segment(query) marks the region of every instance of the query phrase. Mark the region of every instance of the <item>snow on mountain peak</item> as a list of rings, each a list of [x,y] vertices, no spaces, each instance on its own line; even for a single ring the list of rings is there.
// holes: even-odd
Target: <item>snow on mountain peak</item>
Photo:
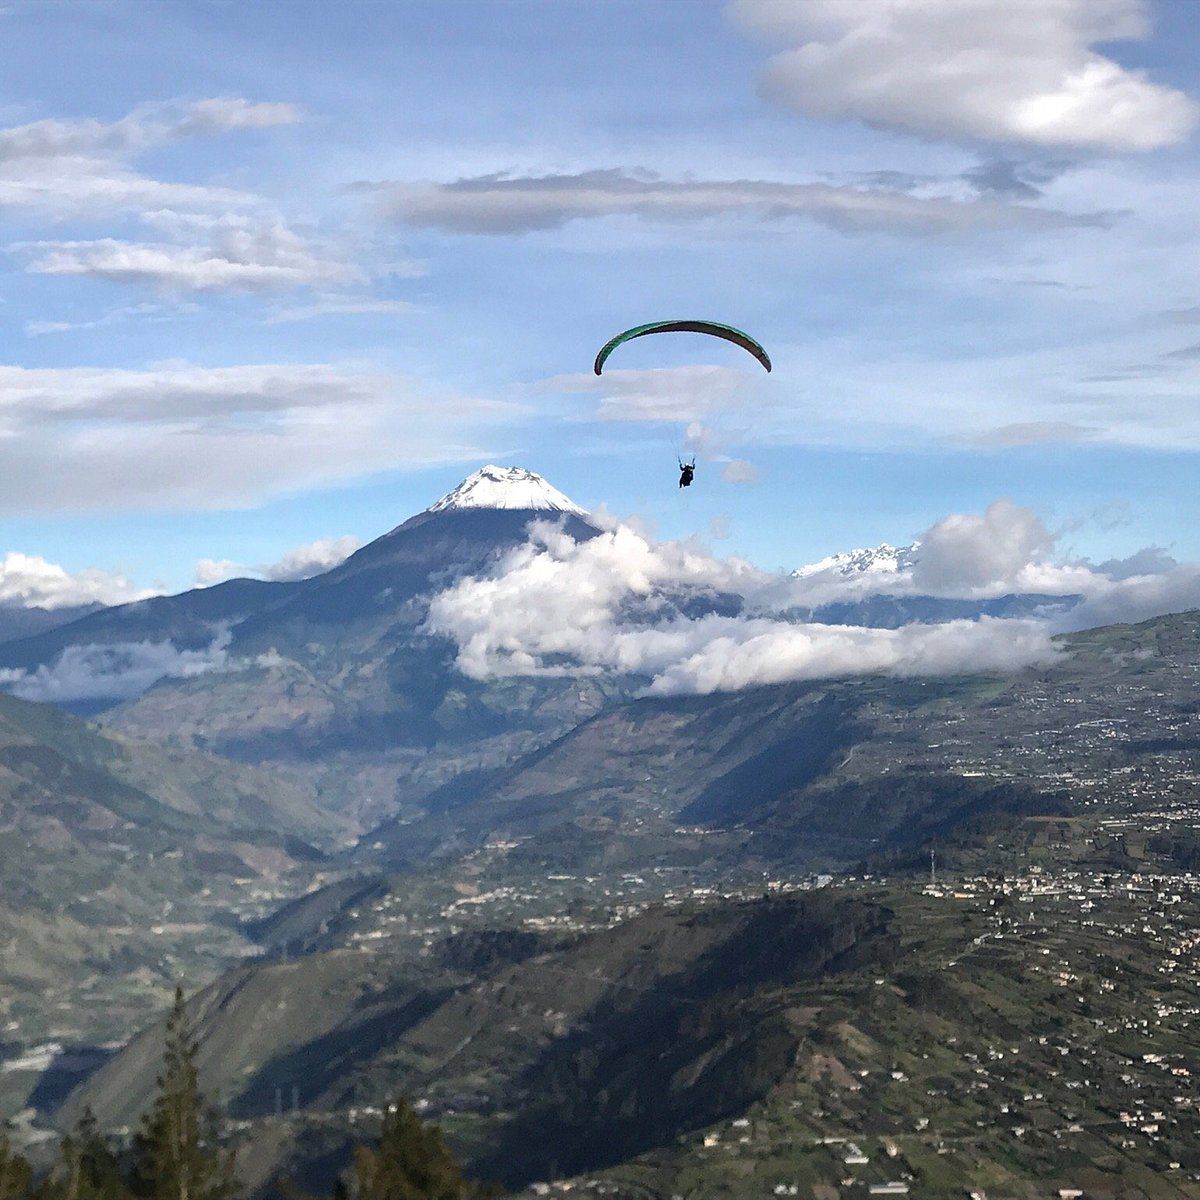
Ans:
[[[475,508],[518,510],[541,510],[586,515],[584,511],[540,476],[523,468],[487,465],[470,476],[428,508],[426,512],[441,512],[449,510]]]
[[[803,578],[822,573],[832,573],[847,577],[895,575],[908,571],[913,566],[920,543],[915,542],[905,547],[895,547],[886,543],[873,548],[862,548],[832,555],[814,563],[802,566],[791,572],[793,577]]]

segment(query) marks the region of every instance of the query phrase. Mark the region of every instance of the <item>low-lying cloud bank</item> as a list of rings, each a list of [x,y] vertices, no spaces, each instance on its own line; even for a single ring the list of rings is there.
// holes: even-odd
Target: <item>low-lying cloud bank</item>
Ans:
[[[649,694],[701,693],[812,678],[879,672],[908,675],[1015,669],[1054,657],[1050,630],[1042,621],[983,619],[885,629],[803,623],[788,615],[803,605],[809,590],[804,581],[769,575],[742,561],[716,559],[700,547],[681,543],[654,543],[628,526],[616,525],[590,541],[577,542],[552,524],[535,525],[531,541],[504,556],[490,575],[465,579],[433,598],[428,620],[430,630],[453,638],[459,646],[458,667],[471,677],[611,671],[649,676]]]
[[[866,674],[910,676],[1012,671],[1052,661],[1066,650],[1054,637],[1066,632],[1200,607],[1200,564],[1179,564],[1160,547],[1146,547],[1123,559],[1052,558],[1059,540],[1032,511],[1001,498],[980,514],[951,514],[926,529],[913,549],[836,556],[801,574],[768,573],[739,558],[718,558],[698,542],[656,542],[632,526],[600,516],[601,534],[578,542],[551,520],[533,524],[528,542],[499,557],[487,573],[462,579],[431,598],[426,629],[456,642],[458,668],[475,680],[508,676],[616,673],[644,677],[648,695],[704,694],[786,682]],[[205,649],[182,650],[167,641],[74,646],[36,670],[0,670],[0,688],[28,700],[56,702],[134,698],[161,679],[275,664],[279,657],[231,658],[229,630],[217,628]],[[280,579],[334,562],[352,549],[353,539],[328,539],[297,548],[265,573]],[[1012,616],[982,614],[987,601],[1021,596],[1028,604],[995,606]],[[880,610],[908,622],[885,628],[871,602],[888,596]],[[840,616],[817,620],[825,605],[842,606]],[[211,563],[214,581],[237,564]]]
[[[1053,640],[1057,633],[1200,606],[1200,566],[1177,565],[1155,548],[1096,566],[1085,560],[1051,562],[1056,538],[1030,510],[1001,499],[981,514],[954,514],[924,532],[912,565],[898,572],[845,574],[834,568],[801,577],[768,574],[739,559],[718,559],[696,543],[655,543],[629,526],[613,523],[593,540],[578,542],[550,522],[534,525],[530,542],[502,556],[488,574],[464,579],[432,598],[427,624],[429,631],[452,638],[459,647],[457,666],[470,677],[615,672],[647,676],[649,694],[707,693],[783,682],[872,673],[906,676],[1013,670],[1051,661],[1061,650]],[[822,604],[862,601],[876,595],[984,600],[1011,594],[1070,598],[1071,604],[1047,604],[1044,616],[1012,618],[989,617],[905,624],[898,628],[814,623],[804,616]]]
[[[199,675],[281,665],[285,661],[275,650],[248,658],[233,658],[228,652],[232,632],[226,627],[215,628],[210,645],[197,649],[178,649],[172,642],[148,640],[68,646],[51,662],[30,670],[0,668],[0,690],[24,700],[43,703],[76,703],[86,701],[122,701],[136,698],[164,678],[192,678]]]
[[[226,649],[230,639],[227,631],[215,637],[208,648],[200,650],[180,650],[168,641],[149,641],[68,646],[50,663],[29,671],[17,669],[0,669],[0,688],[22,699],[35,702],[60,703],[94,700],[123,700],[138,696],[164,677],[189,677],[227,668],[228,664]]]

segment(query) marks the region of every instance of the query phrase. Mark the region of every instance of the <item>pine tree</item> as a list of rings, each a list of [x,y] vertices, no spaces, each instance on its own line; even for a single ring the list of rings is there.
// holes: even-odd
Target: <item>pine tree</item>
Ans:
[[[460,1168],[443,1141],[441,1132],[436,1126],[423,1123],[407,1102],[401,1101],[386,1108],[379,1148],[357,1147],[354,1153],[354,1192],[358,1200],[461,1200],[474,1192],[464,1180]]]
[[[232,1169],[232,1156],[220,1153],[212,1144],[212,1122],[205,1119],[203,1101],[199,1091],[195,1058],[197,1051],[181,988],[176,988],[174,1006],[167,1023],[163,1074],[157,1079],[159,1094],[151,1111],[147,1115],[135,1146],[135,1191],[149,1200],[233,1200],[237,1191]]]
[[[29,1196],[32,1178],[32,1171],[28,1162],[12,1148],[4,1137],[0,1135],[0,1200],[25,1200]]]
[[[122,1176],[118,1159],[101,1133],[94,1112],[87,1106],[72,1135],[63,1138],[57,1162],[39,1187],[37,1200],[131,1200],[131,1193]]]

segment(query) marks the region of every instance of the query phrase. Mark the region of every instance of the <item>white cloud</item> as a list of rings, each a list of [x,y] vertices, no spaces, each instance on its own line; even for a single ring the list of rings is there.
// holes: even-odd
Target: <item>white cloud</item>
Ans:
[[[479,443],[480,430],[523,411],[511,404],[438,392],[403,377],[325,364],[263,364],[218,368],[172,365],[153,370],[0,368],[0,511],[60,511],[109,507],[238,507],[295,487],[348,480],[372,472],[420,464],[486,459],[489,451]]]
[[[126,577],[96,568],[87,568],[73,574],[41,557],[10,551],[0,561],[0,604],[52,609],[98,603],[106,605],[119,604],[152,596],[153,592],[136,589]]]
[[[608,369],[599,378],[590,373],[559,375],[546,380],[541,389],[562,394],[595,396],[599,402],[593,416],[601,420],[614,421],[686,423],[699,450],[706,435],[712,433],[697,419],[708,414],[747,407],[763,401],[766,385],[758,368],[752,372],[714,365],[636,369]],[[725,344],[715,351],[702,343],[695,352],[700,355],[731,352]]]
[[[148,221],[175,235],[176,242],[136,243],[107,238],[87,241],[38,242],[29,247],[40,255],[26,268],[33,273],[88,276],[110,281],[150,285],[169,291],[264,290],[346,281],[357,278],[357,272],[338,259],[330,247],[317,246],[299,235],[277,217],[228,214],[216,218],[162,211],[145,215]],[[189,244],[199,234],[204,244]]]
[[[630,526],[609,520],[601,536],[579,543],[549,522],[533,526],[529,543],[506,554],[487,575],[461,580],[432,599],[427,628],[456,641],[458,667],[471,677],[617,672],[648,676],[650,694],[707,692],[789,681],[877,672],[904,675],[1007,671],[1050,660],[1063,649],[1051,640],[1058,633],[1200,607],[1200,565],[1179,565],[1155,547],[1096,566],[1084,560],[1050,561],[1056,538],[1032,511],[1002,498],[980,514],[954,514],[934,523],[924,535],[912,569],[845,576],[832,569],[801,578],[761,571],[740,559],[719,559],[693,543],[658,543]],[[1044,615],[1018,619],[979,618],[888,629],[809,623],[801,617],[824,603],[862,600],[877,593],[981,599],[1013,593],[1082,597],[1073,608],[1047,607]]]
[[[164,677],[189,677],[229,667],[226,650],[230,636],[224,632],[204,650],[178,650],[169,642],[138,642],[68,646],[51,664],[39,666],[34,670],[0,669],[0,687],[21,699],[50,703],[103,699],[127,699],[138,695]]]
[[[234,560],[226,559],[217,560],[211,559],[199,559],[195,565],[194,586],[203,588],[224,582],[230,579],[249,575],[249,570]]]
[[[1095,565],[1094,569],[1099,573],[1118,581],[1144,575],[1164,575],[1181,565],[1161,547],[1150,546],[1143,548],[1124,558],[1106,560]]]
[[[113,308],[92,319],[77,321],[26,321],[24,328],[25,335],[31,338],[60,333],[98,328],[121,324],[133,320],[159,322],[169,321],[185,314],[195,312],[198,307],[192,302],[167,304],[155,303],[141,303]]]
[[[654,544],[627,526],[618,526],[580,544],[549,524],[535,527],[531,542],[507,555],[489,577],[465,579],[432,600],[428,627],[457,641],[459,669],[472,676],[613,671],[651,676],[650,693],[706,692],[794,680],[877,672],[916,674],[1015,668],[1053,656],[1049,632],[1035,621],[985,621],[886,630],[799,624],[787,619],[783,609],[804,590],[797,581],[768,576],[740,560],[717,560],[697,546],[680,543]],[[748,598],[744,615],[684,616],[670,597],[683,591],[695,597],[736,592]],[[640,615],[636,623],[621,619],[633,606]]]
[[[559,228],[571,221],[625,215],[668,221],[699,220],[739,214],[760,221],[804,217],[850,232],[879,230],[911,234],[946,234],[1016,226],[1034,228],[1108,224],[1108,216],[1094,213],[1072,214],[985,197],[968,200],[911,194],[892,188],[751,180],[668,181],[648,173],[610,169],[541,177],[490,175],[444,183],[393,183],[379,186],[384,214],[412,225],[464,233],[497,235]]]
[[[208,136],[243,129],[295,123],[303,118],[295,105],[276,103],[253,103],[239,97],[209,98],[188,104],[141,105],[117,121],[107,122],[89,118],[63,119],[54,117],[0,130],[0,161],[55,159],[84,155],[130,156],[189,137]]]
[[[954,514],[939,521],[922,534],[912,573],[913,583],[917,589],[934,595],[987,594],[1006,589],[1018,580],[1023,569],[1041,558],[1053,548],[1054,538],[1033,512],[1002,498],[989,506],[983,514]]]
[[[890,630],[848,626],[796,625],[775,621],[741,621],[713,618],[692,623],[697,628],[674,631],[675,636],[643,645],[645,664],[656,673],[648,692],[663,695],[738,690],[750,686],[860,674],[939,675],[1015,670],[1052,659],[1056,653],[1045,626],[1035,621],[986,619],[953,621],[937,625],[912,625]],[[649,642],[633,632],[622,636],[637,642]]]
[[[345,277],[348,270],[340,264],[324,261],[309,253],[273,254],[268,251],[257,258],[237,257],[210,247],[190,247],[159,243],[132,243],[109,239],[37,244],[43,254],[27,267],[32,273],[88,276],[115,282],[144,284],[169,290],[193,291],[236,290],[265,290],[325,282]]]
[[[815,118],[852,118],[920,134],[1108,150],[1146,150],[1182,141],[1197,125],[1197,106],[1182,92],[1153,82],[1091,48],[1101,42],[1146,37],[1149,23],[1143,0],[857,0],[823,0],[818,5],[781,0],[732,0],[729,10],[736,23],[790,47],[772,57],[761,79],[765,95]]]
[[[158,181],[132,171],[129,162],[145,152],[183,139],[291,123],[300,119],[299,110],[288,104],[255,104],[238,97],[202,100],[188,105],[144,105],[112,123],[90,119],[46,119],[0,130],[0,208],[24,208],[58,217],[155,206],[243,207],[254,198],[230,188]]]
[[[398,300],[328,296],[320,299],[311,304],[288,307],[274,312],[267,320],[268,324],[281,324],[309,320],[331,315],[402,315],[414,312],[417,306],[408,301]]]
[[[259,569],[266,579],[281,581],[301,580],[330,570],[342,562],[362,546],[362,540],[352,534],[339,537],[323,538],[300,546],[287,552],[275,563]]]
[[[758,468],[754,463],[741,459],[732,459],[724,467],[722,471],[722,478],[728,482],[744,484],[754,484],[760,481],[760,473]]]
[[[1066,630],[1077,630],[1117,623],[1137,622],[1168,613],[1179,612],[1200,608],[1200,564],[1182,564],[1164,571],[1109,579],[1098,574],[1088,580],[1084,602],[1057,620],[1057,627]]]
[[[197,562],[195,572],[195,584],[199,587],[206,587],[237,577],[253,577],[276,581],[297,581],[323,573],[339,565],[362,545],[361,539],[353,535],[317,539],[288,551],[276,563],[254,566],[248,566],[231,559],[202,559]]]
[[[174,137],[209,136],[237,130],[258,129],[297,123],[303,119],[298,107],[290,103],[250,102],[240,97],[219,97],[194,102],[186,107],[172,129]]]

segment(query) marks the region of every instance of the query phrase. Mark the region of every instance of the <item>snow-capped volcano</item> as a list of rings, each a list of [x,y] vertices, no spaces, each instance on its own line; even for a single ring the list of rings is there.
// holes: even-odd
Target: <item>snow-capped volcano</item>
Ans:
[[[432,513],[464,509],[539,510],[568,513],[585,516],[586,512],[540,476],[523,468],[488,465],[471,475],[424,511]]]
[[[793,577],[802,578],[824,573],[836,574],[846,577],[897,575],[908,571],[913,566],[920,543],[915,542],[905,547],[895,547],[886,543],[873,548],[862,548],[829,556],[817,562],[801,566],[790,573]]]

